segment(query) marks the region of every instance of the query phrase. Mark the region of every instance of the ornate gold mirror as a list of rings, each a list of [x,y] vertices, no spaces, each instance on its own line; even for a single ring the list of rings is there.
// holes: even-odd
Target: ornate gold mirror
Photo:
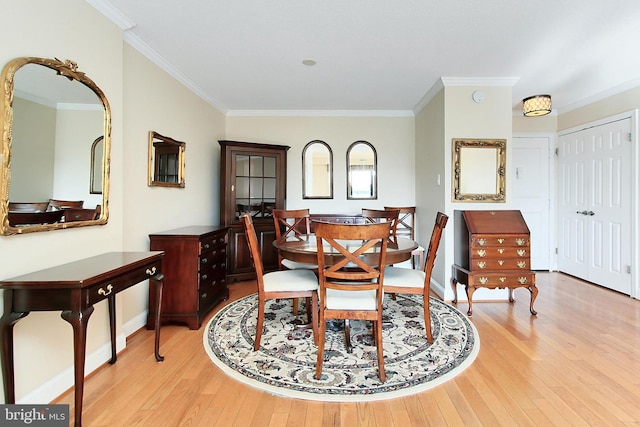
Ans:
[[[8,235],[75,227],[106,224],[108,219],[108,206],[111,120],[109,103],[102,90],[71,61],[32,57],[15,58],[4,66],[0,79],[2,83],[2,101],[0,105],[0,126],[2,130],[2,143],[0,147],[0,234]],[[67,207],[48,202],[52,200],[74,201],[73,216]]]
[[[452,178],[453,182],[452,193],[452,201],[457,202],[505,202],[506,198],[505,178],[506,164],[506,139],[491,140],[487,139],[453,139],[452,144]]]
[[[375,149],[369,142],[363,141],[357,141],[350,145],[347,151],[347,199],[377,199],[377,154]]]
[[[184,155],[186,143],[175,140],[153,131],[149,131],[148,186],[176,187],[183,188],[185,185],[184,173],[185,163]]]
[[[315,140],[308,143],[304,148],[302,153],[303,199],[333,199],[333,154],[329,145],[319,140]]]

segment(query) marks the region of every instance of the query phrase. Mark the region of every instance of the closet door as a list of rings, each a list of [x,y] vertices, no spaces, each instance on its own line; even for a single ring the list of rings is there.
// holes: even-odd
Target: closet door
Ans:
[[[630,295],[631,291],[631,250],[632,234],[631,219],[633,195],[631,185],[632,175],[631,118],[624,118],[619,120],[561,135],[559,139],[558,167],[559,235],[558,260],[559,270],[605,287]]]

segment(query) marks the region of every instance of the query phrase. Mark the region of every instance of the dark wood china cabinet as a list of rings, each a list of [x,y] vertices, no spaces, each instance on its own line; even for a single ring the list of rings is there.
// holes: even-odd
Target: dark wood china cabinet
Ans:
[[[256,276],[240,220],[241,215],[252,214],[257,236],[260,243],[262,260],[266,271],[278,269],[277,252],[272,243],[275,238],[274,221],[271,213],[272,209],[285,209],[286,185],[287,153],[289,146],[224,140],[220,140],[221,152],[221,189],[220,220],[222,224],[229,227],[229,246],[228,277],[230,281],[251,279]]]

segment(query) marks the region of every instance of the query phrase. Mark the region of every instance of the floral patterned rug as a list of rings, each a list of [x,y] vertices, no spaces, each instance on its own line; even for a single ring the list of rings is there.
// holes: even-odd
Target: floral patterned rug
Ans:
[[[351,321],[352,354],[346,352],[343,325],[336,321],[328,322],[322,377],[319,381],[314,378],[317,353],[311,329],[296,327],[298,320],[292,314],[291,300],[267,300],[264,328],[259,351],[253,351],[257,314],[257,293],[234,302],[220,310],[206,326],[203,341],[204,348],[214,363],[229,375],[251,386],[279,395],[303,399],[323,401],[368,401],[394,398],[427,390],[456,376],[472,363],[479,350],[479,339],[477,331],[467,317],[455,308],[439,300],[431,298],[430,308],[434,343],[430,346],[426,339],[422,318],[423,306],[421,296],[398,295],[395,301],[386,295],[383,316],[383,343],[387,380],[382,384],[378,378],[376,349],[371,334],[371,322]],[[300,317],[306,319],[302,306]]]

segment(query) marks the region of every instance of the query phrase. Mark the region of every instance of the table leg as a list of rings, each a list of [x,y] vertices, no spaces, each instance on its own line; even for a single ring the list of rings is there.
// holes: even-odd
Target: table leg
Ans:
[[[74,425],[78,427],[81,426],[84,380],[84,374],[86,350],[86,336],[88,320],[94,309],[92,305],[79,312],[68,310],[62,312],[61,317],[65,320],[70,323],[73,329],[74,353],[74,376],[75,392]]]
[[[154,283],[156,287],[156,296],[155,307],[156,311],[155,316],[155,344],[154,349],[155,357],[158,362],[162,362],[165,358],[159,354],[160,335],[161,321],[161,309],[162,299],[163,283],[164,277],[160,272],[151,278],[150,283]]]
[[[0,339],[2,343],[2,350],[0,354],[0,361],[2,365],[2,371],[4,382],[5,403],[11,404],[15,404],[15,383],[14,370],[13,347],[13,327],[18,320],[28,315],[30,312],[24,312],[16,313],[11,311],[12,296],[13,290],[4,290],[4,313],[0,319]]]
[[[111,359],[108,363],[112,364],[116,363],[117,358],[116,349],[116,326],[115,303],[115,294],[113,294],[108,297],[108,305],[110,326],[110,330],[111,346],[112,354]]]

